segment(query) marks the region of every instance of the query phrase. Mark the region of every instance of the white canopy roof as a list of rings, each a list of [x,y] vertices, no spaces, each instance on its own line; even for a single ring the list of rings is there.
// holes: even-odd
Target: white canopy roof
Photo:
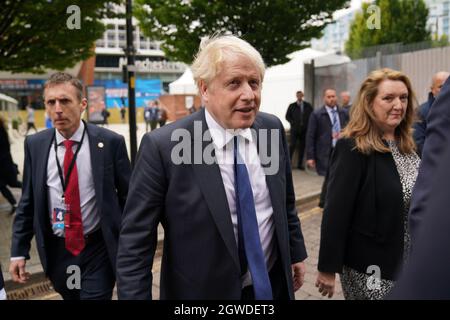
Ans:
[[[169,84],[169,93],[172,94],[197,94],[197,88],[193,78],[192,72],[191,72],[190,68],[187,68],[181,77]]]
[[[1,101],[5,101],[13,104],[16,105],[18,104],[18,101],[15,99],[11,97],[4,94],[0,93],[0,99]]]

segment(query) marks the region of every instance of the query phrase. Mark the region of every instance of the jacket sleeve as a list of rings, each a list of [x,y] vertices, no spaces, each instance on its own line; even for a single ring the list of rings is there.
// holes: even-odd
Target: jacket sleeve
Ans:
[[[290,123],[292,123],[293,119],[292,118],[292,109],[290,104],[287,109],[286,116],[285,115],[286,120]]]
[[[13,230],[11,246],[11,257],[25,257],[26,259],[30,259],[29,253],[31,244],[31,241],[34,234],[33,226],[34,210],[34,205],[32,181],[33,171],[28,138],[24,142],[25,155],[24,166],[23,182],[22,195],[17,208],[13,226]]]
[[[120,206],[123,212],[128,192],[129,183],[131,172],[131,167],[124,139],[125,138],[121,137],[115,153],[115,168],[114,172],[115,178],[115,184],[118,196]]]
[[[290,247],[291,263],[301,262],[307,258],[307,254],[306,249],[304,242],[304,238],[301,229],[301,225],[295,203],[295,193],[294,191],[292,174],[285,134],[283,126],[280,121],[281,130],[282,134],[282,139],[283,149],[285,153],[286,165],[285,171],[286,177],[286,205]]]
[[[134,169],[131,177],[128,195],[123,215],[122,224],[120,233],[117,260],[117,286],[119,299],[132,300],[147,300],[151,299],[153,277],[151,272],[157,243],[157,227],[160,221],[163,210],[167,185],[166,181],[165,172],[159,150],[154,139],[151,135],[145,135],[142,140],[141,145]]]
[[[416,143],[418,154],[421,156],[424,143],[425,142],[426,124],[424,117],[421,111],[422,111],[420,108],[417,114],[419,120],[414,123],[413,129],[414,129],[413,133],[413,137]]]
[[[317,130],[317,118],[316,113],[312,112],[309,118],[308,125],[308,127],[306,137],[306,159],[309,160],[316,160],[316,155],[315,144],[317,137],[316,128]]]
[[[321,230],[321,237],[318,266],[318,270],[322,272],[341,273],[344,262],[347,238],[349,233],[360,183],[359,182],[364,174],[364,156],[355,149],[353,149],[354,144],[352,139],[339,139],[333,152],[330,165],[327,190],[327,198],[323,214]]]

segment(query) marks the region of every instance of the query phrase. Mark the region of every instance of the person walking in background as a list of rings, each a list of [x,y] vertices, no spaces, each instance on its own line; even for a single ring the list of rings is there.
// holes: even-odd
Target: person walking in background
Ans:
[[[7,186],[18,188],[22,188],[22,183],[17,180],[17,176],[18,172],[17,167],[13,161],[11,154],[10,148],[10,144],[7,130],[5,124],[4,120],[0,117],[0,191],[5,198],[7,199],[11,206],[10,214],[13,214],[16,210],[17,206],[17,202],[14,196]]]
[[[299,145],[298,152],[298,159],[297,168],[301,170],[305,170],[304,162],[304,158],[306,142],[306,136],[308,125],[309,118],[313,110],[311,104],[303,100],[304,95],[302,91],[297,91],[296,95],[298,100],[289,105],[286,114],[286,119],[290,124],[290,149],[291,163],[293,163],[293,159],[294,153],[296,149],[297,144]]]
[[[337,143],[332,156],[328,179],[327,196],[323,215],[316,285],[323,296],[333,297],[335,285],[335,275],[339,272],[345,299],[382,299],[391,289],[403,263],[408,256],[410,242],[408,226],[408,214],[411,194],[416,178],[420,162],[411,133],[415,109],[415,96],[409,79],[403,73],[389,69],[380,69],[370,73],[361,86],[351,111],[350,121],[342,133],[342,138]],[[375,272],[375,276],[369,277]]]
[[[427,117],[430,110],[434,101],[440,92],[441,89],[447,78],[449,78],[450,74],[449,72],[441,71],[433,75],[432,80],[431,90],[428,95],[428,100],[419,107],[417,114],[418,121],[414,124],[414,139],[416,143],[419,156],[422,156],[422,151],[425,140],[426,135],[427,123]]]
[[[35,126],[35,112],[34,108],[30,105],[27,105],[26,109],[27,111],[27,129],[25,135],[27,135],[29,131],[29,130],[34,129],[35,132],[38,132]]]
[[[323,209],[326,198],[327,190],[327,173],[329,165],[329,161],[332,151],[340,137],[340,133],[347,123],[349,119],[348,112],[338,107],[336,93],[335,89],[324,89],[324,107],[314,111],[310,117],[308,126],[306,146],[307,152],[307,166],[311,168],[315,168],[318,174],[325,177],[322,187],[319,203],[319,207]]]
[[[123,123],[125,123],[126,111],[126,110],[125,106],[122,105],[120,109],[120,115],[122,124]]]

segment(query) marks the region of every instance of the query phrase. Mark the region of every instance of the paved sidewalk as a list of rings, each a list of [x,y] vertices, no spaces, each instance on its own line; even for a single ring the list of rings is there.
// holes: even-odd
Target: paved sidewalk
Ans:
[[[10,280],[9,273],[6,272],[9,266],[11,235],[11,228],[13,221],[13,216],[9,215],[10,206],[2,196],[0,196],[0,262],[2,266],[3,274],[6,281]],[[305,201],[318,196],[322,187],[323,178],[312,172],[304,172],[296,169],[292,171],[297,203],[299,205]],[[24,155],[23,143],[24,137],[15,138],[11,137],[11,149],[14,161],[19,165],[21,171],[23,167]],[[31,252],[30,251],[31,258],[27,263],[27,267],[28,271],[34,274],[42,272],[41,266],[36,249],[35,242],[33,241]],[[316,259],[313,252],[317,249],[318,237],[320,229],[320,223],[316,223],[311,231],[305,230],[308,234],[313,240],[310,244],[307,241],[308,250],[310,257]],[[128,126],[123,124],[108,125],[108,128],[124,136],[129,150],[129,135]],[[139,144],[145,131],[145,125],[141,122],[138,126],[137,136]],[[11,189],[18,200],[19,199],[21,190],[17,189]],[[313,290],[305,291],[306,298],[310,297]],[[308,270],[312,270],[316,266],[310,265]],[[161,229],[159,238],[164,237]],[[159,280],[159,276],[155,274],[155,278]],[[308,279],[306,285],[308,284]]]

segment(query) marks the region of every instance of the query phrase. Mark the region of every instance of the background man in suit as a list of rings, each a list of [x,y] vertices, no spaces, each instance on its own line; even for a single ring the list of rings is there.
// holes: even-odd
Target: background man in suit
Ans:
[[[351,102],[350,104],[351,99],[350,92],[348,91],[344,91],[340,93],[341,103],[341,107],[348,112],[349,112],[351,107]]]
[[[310,115],[313,111],[311,104],[303,100],[304,95],[302,91],[297,91],[296,95],[297,97],[297,101],[290,104],[288,107],[286,115],[286,120],[289,122],[291,127],[290,132],[290,150],[291,162],[296,148],[297,143],[299,144],[298,165],[297,164],[298,169],[303,170],[305,169],[303,162],[304,158],[304,154],[306,142],[306,135],[308,123]]]
[[[157,226],[161,222],[164,228],[164,243],[160,287],[160,299],[294,299],[294,293],[303,283],[306,253],[299,220],[297,216],[290,164],[284,131],[280,120],[272,115],[259,112],[261,89],[264,73],[264,63],[259,53],[248,43],[234,36],[224,36],[203,40],[192,70],[205,107],[187,117],[144,136],[132,177],[121,230],[117,263],[117,279],[119,299],[151,299],[152,264],[157,242]],[[261,156],[269,147],[271,152],[270,165],[278,169],[268,175],[265,171],[267,163]],[[177,147],[183,142],[188,142],[182,152],[183,161],[179,161]]]
[[[349,115],[347,111],[338,107],[336,92],[334,89],[324,89],[324,106],[319,109],[314,111],[310,118],[307,134],[307,140],[306,144],[307,152],[307,165],[312,168],[315,168],[318,174],[322,176],[326,176],[332,151],[340,135],[341,130],[345,127],[349,119]],[[319,207],[323,208],[325,203],[326,193],[327,178],[325,178],[322,188],[319,204]]]
[[[450,76],[449,72],[441,71],[433,75],[432,80],[431,90],[428,95],[428,100],[419,107],[418,112],[418,121],[415,123],[413,135],[416,142],[418,154],[422,157],[422,151],[425,140],[427,125],[427,117],[433,103],[440,91],[446,79]]]
[[[81,122],[81,116],[87,105],[87,100],[82,95],[82,85],[79,80],[66,73],[56,73],[49,78],[44,87],[44,99],[47,111],[52,119],[56,129],[49,129],[28,137],[25,142],[24,187],[13,226],[12,246],[10,272],[14,281],[24,284],[29,276],[25,269],[26,261],[29,257],[30,242],[34,234],[44,271],[51,281],[56,291],[65,299],[111,299],[115,278],[114,269],[122,210],[126,200],[129,178],[131,169],[123,137],[105,129]],[[73,286],[68,287],[68,276],[80,274],[81,289],[76,280],[72,281]]]
[[[428,117],[428,124],[421,165],[412,196],[409,221],[411,240],[411,252],[406,266],[391,294],[390,299],[450,299],[450,257],[448,249],[450,241],[450,199],[449,195],[450,165],[450,78],[448,78],[433,106]]]

